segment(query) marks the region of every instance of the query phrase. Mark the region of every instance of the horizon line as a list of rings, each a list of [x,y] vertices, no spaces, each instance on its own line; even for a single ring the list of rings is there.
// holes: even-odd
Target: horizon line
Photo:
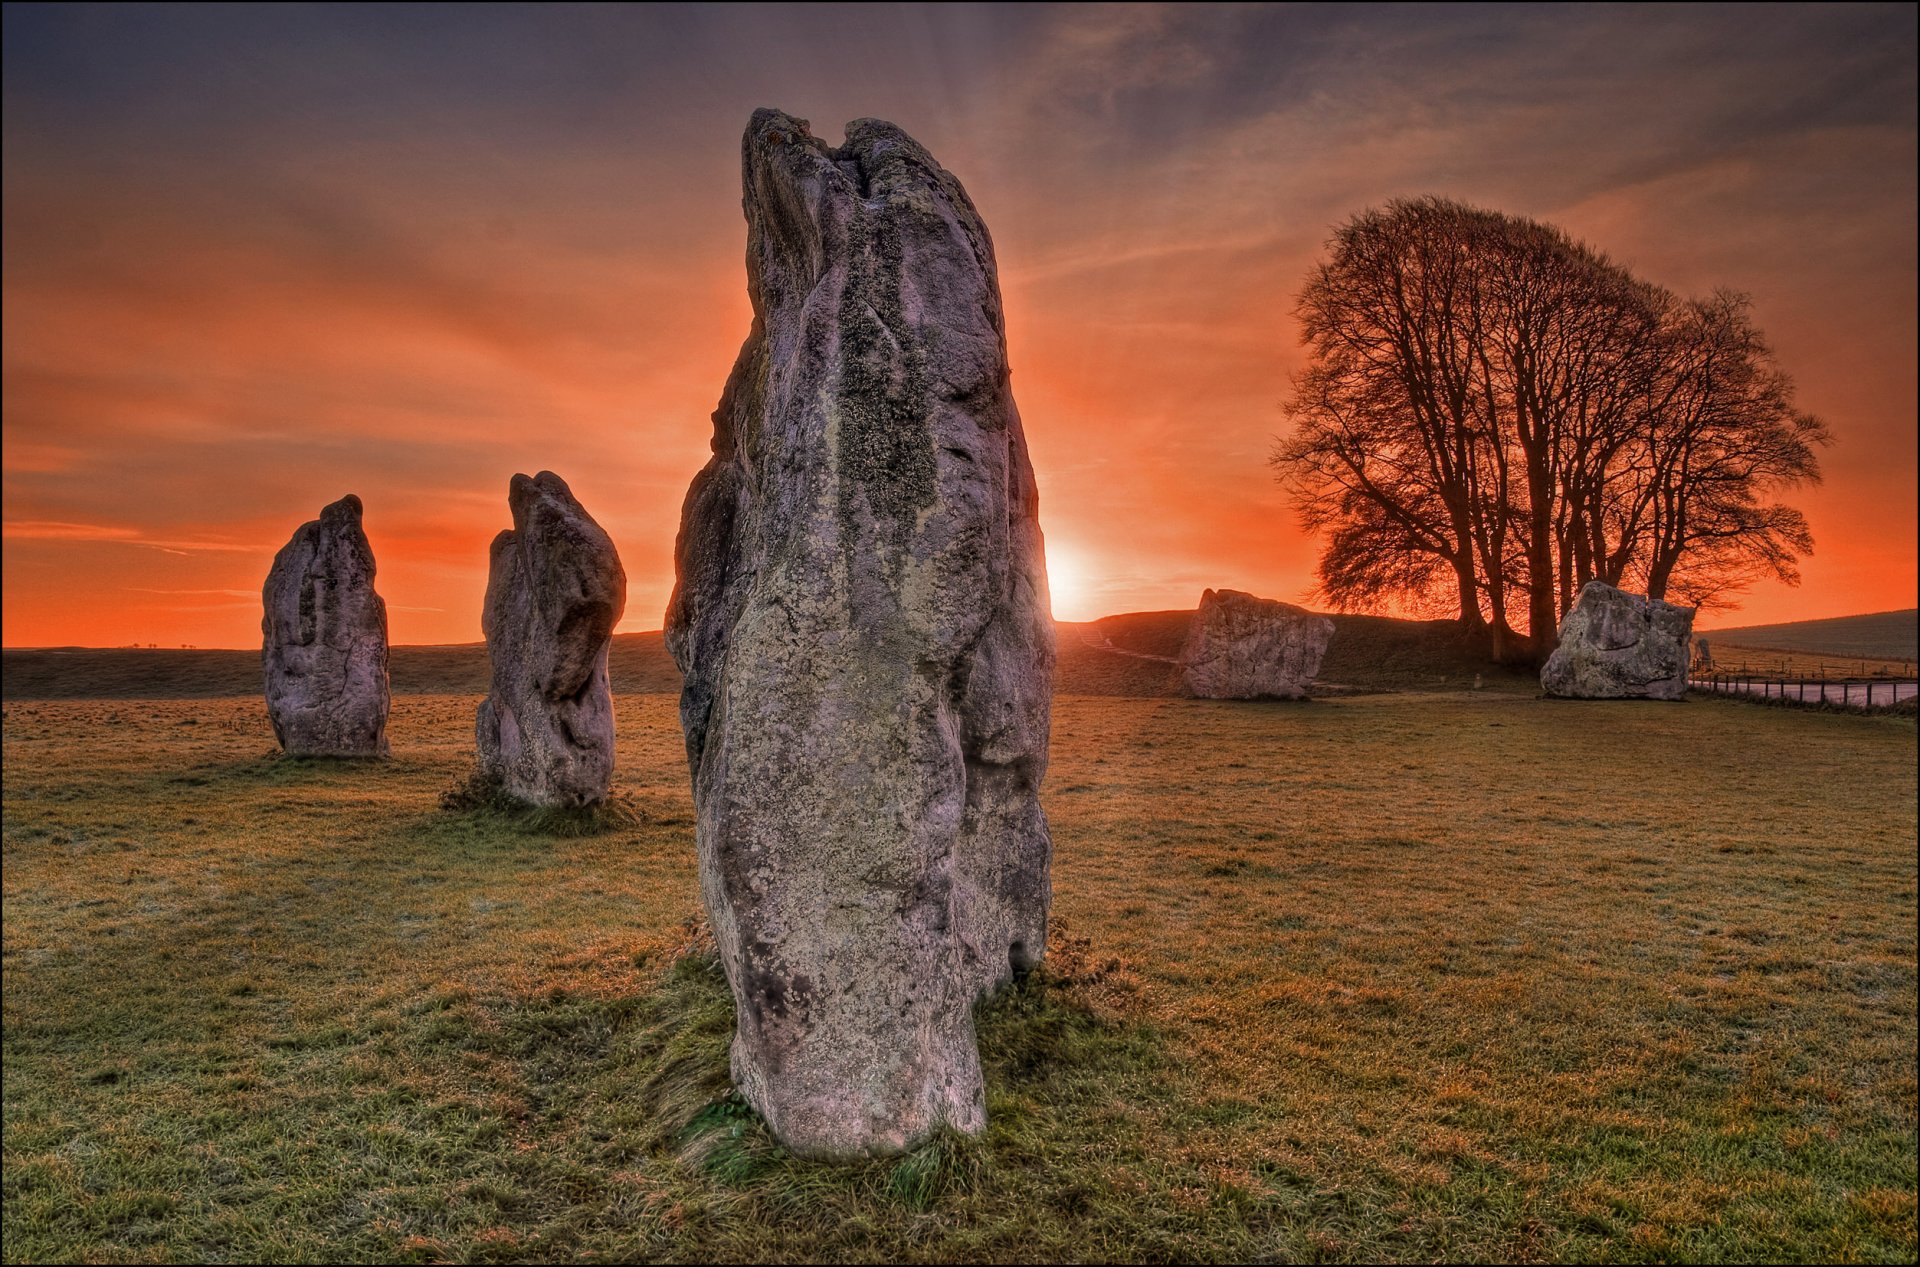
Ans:
[[[141,644],[136,642],[106,646],[77,644],[0,645],[0,652],[27,651],[170,651],[181,650],[234,652],[259,650],[255,645],[235,646]],[[1776,627],[1901,614],[1920,611],[1920,607],[1906,607],[1790,621],[1774,621],[1748,625],[1696,630],[1695,636],[1717,635],[1747,629]],[[1154,615],[1195,610],[1183,607],[1139,611],[1117,612],[1084,620],[1053,619],[1056,625],[1083,625],[1126,616]],[[484,639],[464,642],[389,643],[389,649],[433,649],[482,648],[487,645]],[[1384,616],[1378,613],[1332,611],[1320,613],[1329,616],[1372,616],[1415,623],[1430,623],[1406,617]],[[613,633],[612,638],[664,635],[662,628]]]

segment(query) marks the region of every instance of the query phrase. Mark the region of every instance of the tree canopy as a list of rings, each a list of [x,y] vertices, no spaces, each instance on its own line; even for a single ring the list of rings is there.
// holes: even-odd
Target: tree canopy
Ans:
[[[1723,604],[1762,575],[1797,583],[1797,560],[1813,548],[1804,515],[1772,499],[1782,489],[1819,482],[1818,449],[1831,441],[1824,424],[1795,407],[1792,387],[1753,321],[1748,297],[1728,291],[1682,301],[1551,226],[1432,197],[1364,211],[1339,229],[1300,293],[1296,310],[1309,354],[1285,407],[1292,428],[1271,458],[1306,528],[1326,535],[1318,570],[1321,594],[1338,609],[1366,608],[1390,598],[1425,608],[1445,604],[1504,660],[1544,656],[1581,587],[1593,579],[1697,605]]]

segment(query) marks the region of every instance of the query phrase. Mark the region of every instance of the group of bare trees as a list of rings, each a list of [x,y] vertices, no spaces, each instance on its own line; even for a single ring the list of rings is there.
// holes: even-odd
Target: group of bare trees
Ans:
[[[1543,656],[1582,586],[1593,579],[1698,605],[1722,600],[1764,574],[1797,581],[1795,562],[1812,544],[1801,513],[1768,500],[1780,488],[1819,481],[1816,449],[1830,441],[1823,423],[1794,407],[1791,384],[1752,322],[1747,298],[1727,291],[1689,301],[1642,280],[1552,226],[1428,197],[1362,213],[1340,229],[1297,303],[1310,358],[1286,407],[1293,428],[1272,457],[1307,529],[1327,534],[1318,573],[1325,598],[1345,610],[1392,598],[1448,607],[1504,661]]]

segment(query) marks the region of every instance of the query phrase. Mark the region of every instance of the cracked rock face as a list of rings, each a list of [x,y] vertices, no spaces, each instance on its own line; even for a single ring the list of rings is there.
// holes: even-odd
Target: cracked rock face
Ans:
[[[1600,581],[1591,581],[1583,589],[1575,605],[1559,625],[1559,645],[1542,668],[1541,683],[1548,695],[1567,698],[1642,698],[1677,700],[1686,694],[1692,627],[1695,610],[1623,591]]]
[[[374,590],[375,561],[362,527],[362,503],[351,494],[324,508],[317,520],[303,524],[276,556],[263,589],[262,652],[265,692],[271,724],[284,750],[293,756],[384,757],[390,752],[385,731],[389,709],[387,622],[384,602]]]
[[[1051,842],[1037,796],[1046,758],[1054,651],[1035,484],[1010,386],[997,275],[989,236],[959,183],[896,126],[858,119],[837,150],[810,136],[805,121],[767,109],[755,112],[742,144],[753,324],[714,415],[713,458],[694,480],[685,502],[666,639],[684,677],[681,711],[694,788],[702,891],[737,1005],[733,1079],[788,1147],[810,1156],[847,1157],[905,1150],[944,1124],[971,1133],[984,1126],[983,1086],[970,1012],[976,999],[1039,961],[1045,946]]]
[[[1207,589],[1191,625],[1180,659],[1183,687],[1190,696],[1221,699],[1306,698],[1309,685],[1318,672],[1334,630],[1333,621],[1297,606],[1236,591]]]
[[[500,533],[492,543],[483,624],[492,670],[490,694],[477,710],[476,748],[480,776],[515,800],[541,807],[585,807],[607,799],[614,765],[615,727],[607,664],[612,632],[624,611],[626,579],[612,541],[580,505],[560,476],[544,471],[533,477],[514,475],[508,497],[515,528]]]

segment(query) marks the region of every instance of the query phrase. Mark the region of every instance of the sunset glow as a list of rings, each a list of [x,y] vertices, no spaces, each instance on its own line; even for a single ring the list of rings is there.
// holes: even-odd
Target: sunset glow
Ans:
[[[260,581],[293,528],[346,491],[361,495],[396,643],[477,641],[489,541],[505,524],[513,472],[558,471],[618,544],[630,583],[625,632],[660,627],[682,494],[709,451],[710,414],[749,321],[739,208],[739,134],[754,106],[781,105],[834,141],[850,118],[888,117],[919,138],[963,181],[996,238],[1018,402],[1039,477],[1057,617],[1192,606],[1209,585],[1311,604],[1315,553],[1266,463],[1299,351],[1292,301],[1336,222],[1395,196],[1436,193],[1556,223],[1675,291],[1744,290],[1806,407],[1833,428],[1824,487],[1795,494],[1817,541],[1801,587],[1758,586],[1726,624],[1789,620],[1913,606],[1916,574],[1916,138],[1912,8],[1422,10],[1080,7],[486,9],[14,8],[6,10],[4,640],[9,645],[258,645]]]
[[[1047,577],[1055,620],[1072,621],[1091,620],[1108,613],[1093,602],[1093,595],[1088,592],[1085,565],[1079,551],[1056,541],[1049,541],[1046,547]]]

